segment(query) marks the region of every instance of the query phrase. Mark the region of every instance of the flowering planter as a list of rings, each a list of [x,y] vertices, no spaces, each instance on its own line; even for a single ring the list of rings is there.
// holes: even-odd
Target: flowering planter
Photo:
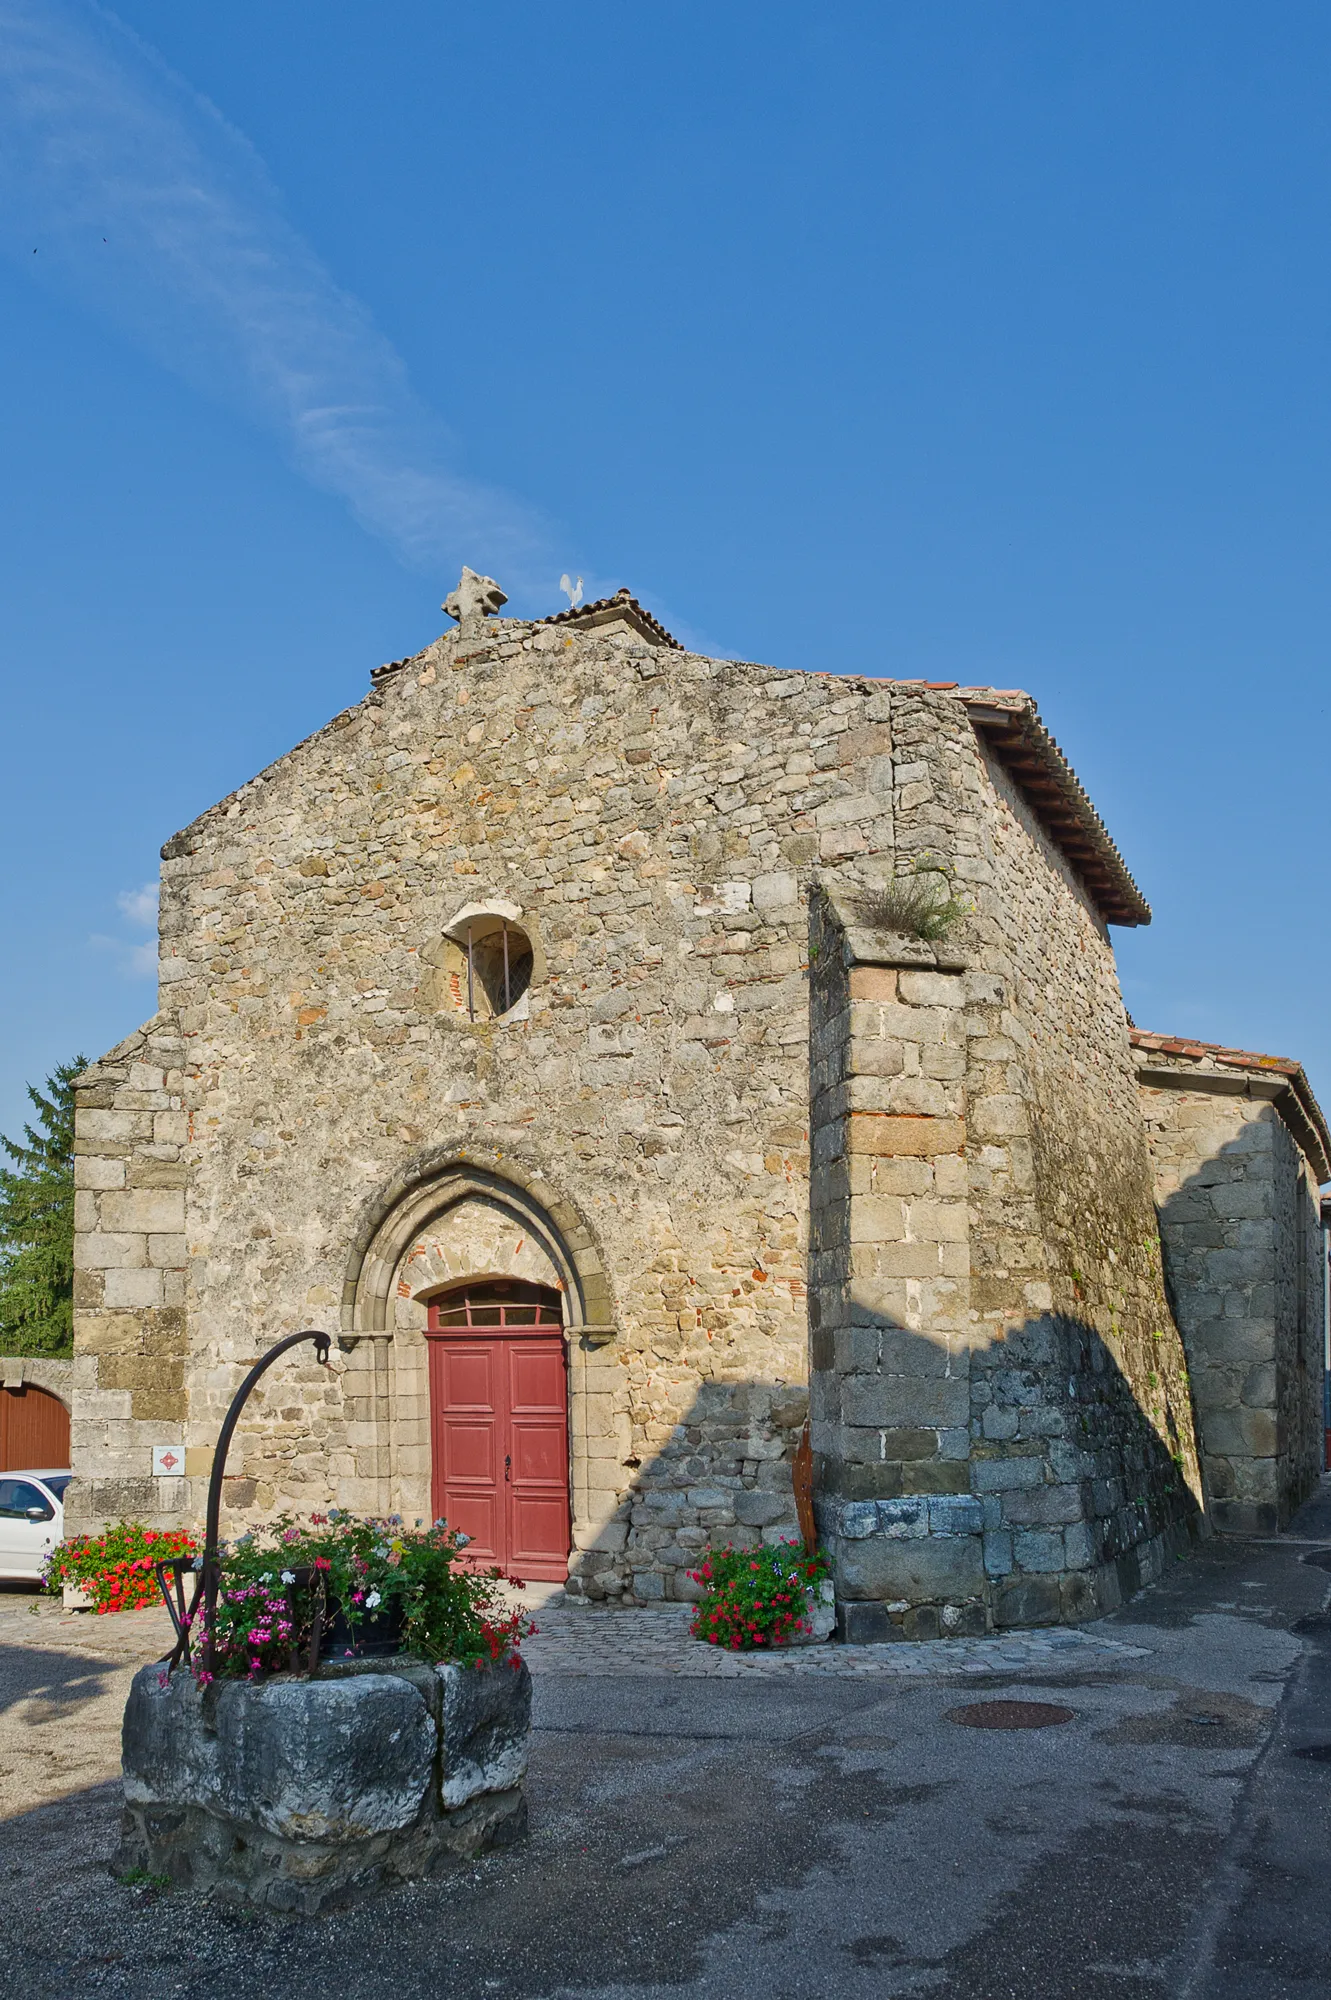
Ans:
[[[526,1664],[433,1667],[401,1657],[321,1667],[312,1680],[281,1674],[254,1681],[218,1681],[202,1692],[188,1671],[146,1666],[135,1677],[122,1725],[124,1812],[118,1868],[138,1868],[234,1901],[307,1914],[346,1904],[522,1836],[527,1823],[523,1786],[528,1760],[531,1684]]]

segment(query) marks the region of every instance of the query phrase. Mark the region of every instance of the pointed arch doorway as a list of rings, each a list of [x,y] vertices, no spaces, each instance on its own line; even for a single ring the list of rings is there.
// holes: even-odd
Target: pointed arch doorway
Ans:
[[[561,1581],[567,1578],[570,1534],[567,1360],[560,1295],[554,1289],[515,1280],[472,1280],[435,1295],[428,1305],[429,1386],[433,1512],[470,1537],[468,1557],[483,1566],[494,1564],[522,1581]]]

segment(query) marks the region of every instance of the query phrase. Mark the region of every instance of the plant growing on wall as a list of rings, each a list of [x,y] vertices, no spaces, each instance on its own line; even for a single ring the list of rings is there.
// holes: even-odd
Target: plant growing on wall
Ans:
[[[971,903],[955,894],[953,868],[929,853],[917,856],[905,873],[895,873],[881,886],[861,896],[859,907],[863,920],[874,927],[931,942],[943,939],[962,918],[974,912]]]
[[[27,1093],[37,1113],[37,1128],[27,1124],[23,1142],[0,1136],[0,1144],[15,1165],[0,1169],[0,1349],[13,1355],[68,1354],[72,1352],[73,1244],[74,1232],[74,1081],[87,1065],[81,1056],[58,1067],[46,1081],[46,1094],[31,1084]]]

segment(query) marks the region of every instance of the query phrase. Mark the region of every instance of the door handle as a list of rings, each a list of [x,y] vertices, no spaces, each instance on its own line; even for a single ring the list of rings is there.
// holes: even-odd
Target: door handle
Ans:
[[[504,1463],[505,1465],[505,1482],[510,1481],[511,1473],[511,1455],[506,1454]]]

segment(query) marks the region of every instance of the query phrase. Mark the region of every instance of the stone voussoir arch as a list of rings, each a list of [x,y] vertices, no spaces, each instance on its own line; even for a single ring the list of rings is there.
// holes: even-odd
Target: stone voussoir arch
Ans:
[[[603,1259],[594,1234],[574,1205],[539,1171],[526,1169],[502,1152],[473,1148],[439,1148],[420,1156],[401,1169],[362,1212],[346,1265],[341,1308],[341,1332],[349,1337],[393,1332],[394,1287],[401,1261],[418,1235],[459,1203],[477,1197],[509,1212],[543,1247],[562,1282],[568,1337],[587,1336],[599,1344],[614,1330],[613,1302]]]

